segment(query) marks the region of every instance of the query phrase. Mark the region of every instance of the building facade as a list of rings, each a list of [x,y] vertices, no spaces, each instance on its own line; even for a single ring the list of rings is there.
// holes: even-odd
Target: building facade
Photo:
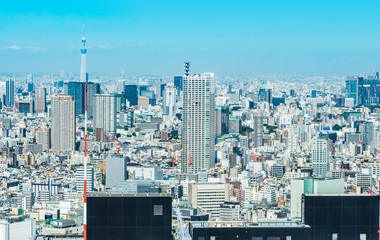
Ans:
[[[116,122],[116,97],[115,95],[105,94],[94,95],[94,127],[97,128],[102,128],[104,132],[109,133],[116,133],[116,127],[117,129]]]
[[[35,110],[37,114],[40,113],[46,112],[46,88],[44,87],[39,87],[36,89],[36,93]]]
[[[75,144],[76,122],[75,111],[76,107],[72,97],[64,95],[56,95],[52,97],[52,150],[55,151],[71,151],[75,150]]]
[[[203,169],[207,169],[215,165],[215,79],[213,73],[206,73],[202,74],[196,74],[183,77],[183,105],[182,128],[182,172],[195,173],[200,171]]]

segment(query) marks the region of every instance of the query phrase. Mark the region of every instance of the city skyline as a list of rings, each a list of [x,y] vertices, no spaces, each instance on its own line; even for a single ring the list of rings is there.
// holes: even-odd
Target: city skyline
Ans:
[[[5,37],[0,40],[0,72],[58,72],[62,70],[69,72],[79,73],[77,51],[79,51],[78,36],[82,36],[82,25],[85,21],[87,44],[89,57],[86,72],[131,72],[173,74],[181,73],[181,63],[186,60],[192,61],[194,72],[209,72],[235,74],[269,74],[293,73],[306,74],[341,74],[348,75],[380,68],[380,63],[377,58],[380,52],[380,44],[376,41],[378,34],[375,30],[378,22],[374,10],[379,3],[372,1],[365,4],[360,4],[353,1],[345,1],[343,5],[339,2],[320,1],[316,3],[304,3],[300,1],[280,2],[239,1],[235,5],[225,1],[202,3],[198,1],[189,4],[170,1],[157,3],[153,1],[117,1],[112,4],[95,4],[88,2],[78,4],[72,0],[64,3],[48,4],[44,1],[31,4],[26,1],[20,3],[2,2],[0,10],[0,24]]]
[[[376,7],[348,1],[342,4],[325,1],[313,2],[289,1],[210,1],[206,2],[152,1],[76,2],[69,0],[65,2],[32,2],[0,3],[0,28],[7,35],[0,40],[0,240],[57,239],[202,240],[317,240],[321,239],[346,240],[380,240],[380,66],[376,66],[377,58],[377,32],[366,33],[376,27]],[[81,33],[76,32],[80,22]]]

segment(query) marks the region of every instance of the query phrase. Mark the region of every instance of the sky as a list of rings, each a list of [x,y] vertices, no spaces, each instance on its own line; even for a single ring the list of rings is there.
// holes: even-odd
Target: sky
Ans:
[[[342,1],[320,0],[316,1],[272,0],[235,0],[226,1],[202,0],[180,1],[163,0],[77,1],[73,0],[57,1],[0,1],[0,73],[44,73],[65,71],[79,74],[80,68],[80,53],[83,23],[85,23],[85,33],[88,48],[87,59],[87,72],[92,73],[117,73],[123,70],[128,73],[182,74],[184,61],[189,60],[191,64],[191,72],[212,72],[224,74],[338,74],[349,75],[380,70],[380,38],[378,10],[380,6],[380,1]]]

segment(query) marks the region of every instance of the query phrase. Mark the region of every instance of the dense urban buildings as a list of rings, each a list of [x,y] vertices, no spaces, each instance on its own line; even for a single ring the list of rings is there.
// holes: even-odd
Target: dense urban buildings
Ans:
[[[371,240],[379,238],[380,151],[380,78],[375,66],[371,74],[355,70],[371,62],[376,66],[376,53],[369,59],[364,53],[352,61],[334,56],[340,50],[331,52],[327,59],[319,51],[307,51],[307,45],[329,45],[318,35],[318,28],[311,28],[318,36],[316,44],[300,44],[293,31],[289,38],[297,49],[288,44],[283,30],[275,36],[282,40],[278,50],[268,36],[255,29],[261,41],[252,39],[251,34],[239,35],[238,27],[247,28],[241,23],[232,25],[234,21],[245,19],[244,12],[227,9],[230,23],[220,28],[227,37],[217,34],[216,28],[207,24],[221,24],[219,3],[217,11],[208,11],[207,4],[197,9],[200,17],[190,18],[186,11],[194,12],[192,8],[182,8],[175,17],[189,34],[174,34],[164,31],[168,24],[160,24],[171,17],[156,7],[161,4],[139,4],[125,12],[123,8],[111,10],[100,26],[90,18],[90,38],[76,37],[77,45],[71,46],[70,36],[75,36],[80,29],[67,33],[68,25],[53,24],[49,32],[60,31],[61,41],[48,34],[50,43],[38,48],[39,41],[23,42],[36,32],[43,37],[48,35],[34,27],[27,31],[17,31],[28,37],[14,39],[13,27],[4,27],[7,36],[0,39],[0,69],[0,168],[0,240],[58,239],[215,240],[233,239],[256,240]],[[152,30],[154,44],[149,45],[144,32],[137,24],[143,17],[133,15],[141,5],[157,22],[151,26],[161,26],[159,34],[171,36],[171,41],[164,41]],[[328,69],[315,73],[305,73],[308,64],[322,58],[331,65]],[[119,11],[134,21],[121,21],[112,27],[105,27],[108,18]],[[351,47],[358,37],[340,38],[338,44]],[[89,7],[80,7],[80,16],[87,16],[86,12],[98,8],[96,3]],[[291,57],[299,62],[286,63],[287,56],[276,55],[292,49]],[[45,56],[43,71],[33,70],[41,56]],[[280,6],[281,11],[271,15],[257,8],[262,14],[271,18],[289,10]],[[191,24],[199,19],[206,30],[200,31]],[[249,46],[251,42],[259,45],[260,51],[252,53]],[[366,43],[376,40],[376,30],[366,37]],[[363,21],[359,14],[369,12],[355,10],[355,21]],[[97,30],[107,28],[107,34],[96,38]],[[236,47],[247,56],[230,55]],[[0,13],[8,23],[7,8],[1,8]],[[187,57],[191,57],[192,65],[200,74],[192,72]],[[268,61],[274,71],[264,73]],[[345,36],[340,28],[334,29],[337,36]],[[247,5],[243,7],[253,16],[257,16]],[[125,28],[131,38],[122,39]],[[29,25],[21,19],[11,23]],[[64,16],[65,23],[78,24]],[[267,49],[276,52],[274,61],[268,60],[273,53]],[[119,30],[117,35],[112,34],[113,27]],[[346,9],[346,4],[338,5],[339,9]],[[293,74],[278,73],[285,69]],[[157,12],[166,18],[155,18]],[[337,19],[339,11],[331,11]],[[24,45],[3,45],[16,42]],[[35,6],[45,13],[45,7]],[[231,25],[236,33],[228,32]],[[202,44],[192,46],[198,39]],[[190,21],[180,21],[183,16]],[[14,67],[9,65],[14,57]],[[284,26],[291,25],[284,19]],[[111,7],[120,7],[116,2]],[[198,56],[198,50],[205,54]],[[99,15],[94,11],[91,16]]]

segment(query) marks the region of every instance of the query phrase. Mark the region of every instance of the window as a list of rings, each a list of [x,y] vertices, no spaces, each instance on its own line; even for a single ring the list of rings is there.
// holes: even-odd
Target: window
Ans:
[[[332,236],[332,240],[338,240],[338,233],[333,233]]]
[[[162,216],[163,214],[163,205],[154,205],[153,211],[153,215],[156,216]]]
[[[210,240],[216,240],[216,237],[214,236],[210,236]]]
[[[286,240],[291,240],[293,238],[290,236],[286,236]]]
[[[360,240],[366,240],[366,234],[360,234]]]

